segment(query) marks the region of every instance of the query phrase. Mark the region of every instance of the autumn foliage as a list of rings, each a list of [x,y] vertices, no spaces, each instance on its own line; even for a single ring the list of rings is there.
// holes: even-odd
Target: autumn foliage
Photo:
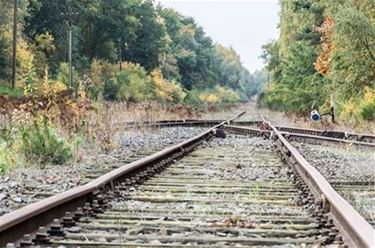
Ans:
[[[332,16],[326,16],[323,23],[320,27],[315,27],[315,31],[321,34],[321,47],[320,52],[316,60],[315,67],[318,72],[324,75],[328,72],[331,66],[331,55],[333,50],[335,46],[333,41],[334,27],[334,21]]]

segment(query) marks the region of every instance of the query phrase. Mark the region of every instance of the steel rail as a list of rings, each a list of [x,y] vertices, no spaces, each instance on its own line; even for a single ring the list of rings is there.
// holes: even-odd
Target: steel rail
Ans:
[[[225,131],[226,130],[236,134],[245,134],[243,135],[249,134],[257,136],[270,137],[271,133],[271,131],[267,130],[263,130],[255,128],[244,127],[232,125],[224,125],[223,127]]]
[[[295,169],[303,179],[316,199],[320,199],[322,202],[324,211],[331,216],[335,225],[340,230],[343,235],[343,239],[350,245],[354,247],[375,247],[375,231],[369,223],[345,200],[342,196],[338,194],[323,176],[299,153],[297,149],[290,144],[279,130],[269,122],[262,117],[263,121],[266,123],[272,132],[272,136],[279,148],[285,156],[287,160]]]
[[[97,195],[106,188],[113,189],[116,183],[123,180],[132,173],[138,170],[160,162],[168,163],[190,151],[202,142],[209,139],[213,136],[217,129],[224,125],[229,123],[243,115],[246,112],[244,111],[239,114],[213,127],[198,135],[180,143],[164,149],[158,152],[139,160],[130,163],[116,169],[88,183],[31,204],[0,217],[0,246],[4,246],[9,242],[13,242],[21,238],[25,234],[34,232],[40,226],[46,225],[56,218],[62,217],[65,212],[75,210],[78,206],[83,206],[85,202],[90,201]]]
[[[285,137],[289,139],[292,138],[311,139],[312,139],[329,142],[339,143],[349,145],[353,145],[369,147],[375,148],[375,143],[363,142],[358,141],[354,140],[350,140],[344,139],[334,138],[323,136],[307,134],[305,134],[286,132],[280,131],[281,134]]]
[[[348,145],[354,145],[375,148],[375,143],[362,142],[351,140],[347,140],[322,136],[306,134],[295,133],[287,132],[283,132],[279,131],[283,136],[289,140],[294,138],[299,139],[312,139],[321,141],[326,142],[331,142],[343,144]],[[252,128],[233,125],[224,125],[224,128],[231,131],[241,134],[251,134],[262,133],[262,136],[269,136],[271,131]],[[237,124],[235,121],[233,124]]]
[[[277,129],[281,131],[288,132],[306,134],[316,135],[321,136],[340,139],[359,141],[375,142],[375,135],[354,133],[341,131],[327,131],[316,129],[310,129],[293,127],[277,126]]]
[[[369,134],[352,133],[348,132],[340,131],[331,131],[327,130],[311,129],[294,127],[278,126],[274,126],[279,130],[283,132],[295,133],[300,134],[307,134],[317,136],[325,137],[339,140],[344,140],[360,142],[367,143],[375,143],[375,135]],[[225,120],[213,120],[191,119],[182,119],[180,120],[161,120],[157,121],[135,122],[128,122],[116,123],[116,125],[122,125],[128,128],[133,127],[157,127],[180,126],[198,126],[217,125]],[[253,125],[257,125],[262,124],[262,121],[236,121],[232,124],[239,126]]]
[[[161,120],[157,121],[135,122],[129,122],[115,123],[115,125],[122,125],[128,128],[139,127],[159,127],[180,126],[199,126],[216,125],[226,120],[215,120],[193,119],[183,119],[181,120]],[[256,125],[262,123],[262,121],[237,121],[239,122],[234,122],[241,125]]]

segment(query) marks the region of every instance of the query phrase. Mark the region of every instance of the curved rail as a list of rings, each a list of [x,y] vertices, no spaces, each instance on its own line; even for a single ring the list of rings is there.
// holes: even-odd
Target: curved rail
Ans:
[[[315,129],[298,128],[294,127],[277,126],[277,129],[283,132],[289,132],[294,133],[307,134],[326,137],[338,139],[341,139],[361,142],[370,142],[375,143],[375,135],[367,134],[363,134],[353,133],[341,131],[326,131]]]
[[[293,127],[279,126],[274,126],[280,131],[286,133],[290,133],[291,135],[298,134],[302,134],[311,135],[311,139],[315,136],[331,138],[331,141],[341,140],[345,140],[349,141],[354,144],[364,144],[375,143],[375,135],[370,134],[366,134],[352,133],[341,131],[333,131]],[[157,121],[135,122],[131,122],[117,123],[117,125],[122,125],[128,128],[135,127],[160,127],[183,126],[207,126],[219,124],[225,120],[213,120],[191,119],[183,119],[181,120],[161,120]],[[233,121],[232,124],[238,126],[259,126],[263,121]]]
[[[355,145],[372,148],[375,148],[375,143],[360,142],[358,141],[340,139],[314,135],[307,134],[303,134],[287,132],[280,132],[283,136],[289,140],[292,139],[311,139],[326,142],[331,142],[349,145]],[[232,125],[225,125],[226,128],[238,133],[243,134],[255,134],[256,132],[260,132],[265,136],[269,136],[271,131],[267,130],[263,130],[259,129],[240,126]],[[235,121],[233,124],[237,124]]]
[[[214,134],[216,130],[225,124],[228,124],[246,112],[241,113],[223,122],[188,140],[153,154],[142,159],[125,165],[114,170],[86,184],[26,206],[22,208],[0,217],[0,247],[8,243],[20,239],[24,234],[34,232],[38,226],[46,225],[54,219],[63,216],[68,211],[74,211],[78,206],[83,206],[85,202],[90,201],[97,195],[106,188],[113,189],[116,182],[122,181],[132,173],[142,168],[147,168],[161,161],[168,163],[181,156],[189,152],[195,147],[205,140],[211,138]]]

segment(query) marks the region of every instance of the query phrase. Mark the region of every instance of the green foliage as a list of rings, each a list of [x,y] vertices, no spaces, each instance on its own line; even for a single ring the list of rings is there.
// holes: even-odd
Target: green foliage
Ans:
[[[11,38],[12,38],[10,30],[11,30],[11,13],[12,5],[10,1],[0,1],[0,7],[1,11],[0,12],[0,79],[9,80],[11,73],[11,65],[10,61],[11,51]]]
[[[108,95],[108,99],[115,99],[114,95],[119,90],[116,88],[112,90],[108,88],[111,85],[107,82],[114,78],[118,70],[118,66],[102,60],[98,60],[94,59],[91,64],[88,74],[88,77],[84,83],[86,91],[88,94],[88,98],[96,100],[102,99],[102,94],[105,90],[104,89],[107,85],[106,91]],[[108,93],[112,91],[114,93]]]
[[[15,159],[16,157],[12,149],[9,149],[9,147],[5,141],[3,141],[0,137],[0,174],[2,173],[9,168],[14,166],[15,164]]]
[[[13,97],[21,97],[23,94],[23,90],[21,88],[17,88],[13,90],[9,87],[0,82],[0,95],[5,95]]]
[[[161,70],[154,70],[151,74],[151,78],[153,83],[154,89],[155,99],[156,99],[161,102],[168,102],[177,103],[182,102],[182,101],[186,95],[186,94],[182,88],[179,84],[173,81],[169,81],[163,78],[163,76]]]
[[[73,157],[72,149],[66,139],[62,138],[61,134],[58,134],[57,129],[53,127],[51,123],[48,122],[46,118],[41,121],[34,121],[33,125],[29,126],[22,126],[20,132],[21,136],[20,149],[28,160],[39,161],[43,164],[49,163],[56,164],[63,164]]]
[[[69,87],[69,64],[64,62],[62,63],[61,63],[56,73],[56,79],[57,81],[62,83],[68,87]],[[73,83],[78,83],[80,80],[80,78],[78,73],[73,67]]]
[[[196,89],[189,90],[185,98],[184,99],[184,103],[194,106],[201,106],[202,108],[202,102],[200,98],[199,97],[200,91]]]
[[[36,36],[35,41],[34,54],[35,52],[34,64],[35,68],[37,68],[36,72],[38,73],[39,77],[43,77],[46,68],[48,68],[50,63],[49,59],[50,57],[56,49],[55,45],[54,44],[54,37],[50,34],[47,32]]]
[[[200,92],[213,91],[218,84],[227,90],[231,98],[226,100],[223,96],[217,97],[218,92],[213,93],[215,97],[207,93],[207,97],[212,101],[218,97],[220,102],[231,102],[239,96],[243,100],[249,98],[258,92],[257,84],[242,63],[239,56],[234,49],[212,44],[212,40],[196,22],[193,18],[184,16],[174,10],[156,6],[152,0],[107,1],[99,0],[89,0],[87,1],[71,1],[73,11],[78,14],[74,17],[72,29],[73,35],[73,84],[92,99],[98,100],[103,97],[107,100],[141,101],[152,100],[177,103],[183,101],[187,91],[194,89]],[[49,74],[53,83],[69,85],[67,58],[68,50],[68,28],[67,21],[68,1],[30,0],[20,4],[19,42],[17,47],[18,87],[25,87],[25,91],[29,94],[38,90],[35,85]],[[0,80],[9,81],[11,41],[12,7],[11,2],[1,3],[1,7],[5,10],[0,16]],[[120,73],[118,66],[122,62],[124,67]],[[230,92],[236,92],[235,96]]]
[[[213,89],[208,89],[202,90],[194,89],[188,92],[184,100],[185,103],[192,105],[196,107],[204,110],[210,107],[214,106],[219,107],[223,105],[229,105],[238,102],[240,99],[240,95],[231,89],[226,87],[217,86]]]
[[[117,73],[115,77],[107,81],[104,88],[104,98],[108,100],[130,101],[135,102],[143,101],[152,99],[153,93],[153,85],[150,77],[145,70],[145,69],[138,64],[126,63],[121,71]]]
[[[371,101],[362,101],[361,97],[367,94],[366,89],[370,91],[375,88],[375,56],[373,48],[375,44],[375,11],[372,0],[354,1],[356,0],[345,1],[281,0],[280,27],[280,36],[278,40],[265,45],[262,57],[266,61],[271,83],[266,90],[264,97],[264,102],[267,106],[283,110],[303,112],[308,112],[313,102],[319,107],[326,107],[331,95],[333,94],[340,117],[344,120],[354,120],[358,122],[362,120],[371,120],[373,116],[373,106]]]
[[[9,57],[7,53],[7,50],[9,46],[7,41],[5,37],[3,37],[0,33],[0,78],[1,78],[5,79],[9,77]]]
[[[373,103],[368,103],[362,106],[361,107],[361,111],[360,113],[363,119],[369,121],[374,121],[375,119],[375,102],[371,102]]]
[[[64,164],[72,159],[75,151],[80,145],[80,136],[76,137],[73,139],[69,139],[62,133],[44,116],[33,118],[24,112],[18,112],[12,121],[12,125],[5,126],[5,127],[0,134],[0,173],[10,169],[15,166],[20,165],[27,165],[35,163],[42,164]]]
[[[243,84],[244,90],[245,95],[246,93],[246,97],[241,97],[244,98],[249,98],[249,99],[254,96],[263,92],[264,92],[266,85],[268,81],[268,72],[266,68],[261,69],[263,70],[256,70],[253,74],[245,76],[244,86]]]
[[[240,96],[232,89],[228,87],[226,87],[216,86],[213,90],[213,94],[217,95],[221,103],[235,103],[239,101],[240,100]]]
[[[355,95],[361,94],[366,86],[371,87],[375,87],[375,18],[371,21],[366,15],[364,11],[359,10],[350,5],[344,6],[334,15],[335,23],[335,34],[334,39],[336,47],[332,55],[333,59],[332,70],[328,76],[333,82],[339,91],[339,93],[345,100]],[[369,12],[375,15],[375,11],[373,10]]]

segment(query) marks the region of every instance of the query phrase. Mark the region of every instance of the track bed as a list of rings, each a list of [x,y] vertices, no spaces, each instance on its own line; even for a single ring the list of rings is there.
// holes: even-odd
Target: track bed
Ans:
[[[292,142],[315,168],[316,167],[319,171],[344,198],[347,199],[356,210],[375,228],[375,156],[373,151],[369,148],[365,149],[361,149],[357,147],[335,145],[325,146],[314,144],[296,142]]]
[[[54,246],[77,247],[109,247],[113,246],[134,247],[222,247],[277,246],[300,247],[305,245],[310,246],[317,243],[322,231],[317,221],[308,210],[310,205],[303,204],[300,193],[290,178],[291,172],[272,146],[272,141],[231,135],[225,139],[214,139],[192,153],[171,165],[161,173],[141,184],[120,188],[119,197],[111,203],[112,207],[93,218],[89,218],[75,227],[67,228],[68,232],[64,240],[54,240]]]

